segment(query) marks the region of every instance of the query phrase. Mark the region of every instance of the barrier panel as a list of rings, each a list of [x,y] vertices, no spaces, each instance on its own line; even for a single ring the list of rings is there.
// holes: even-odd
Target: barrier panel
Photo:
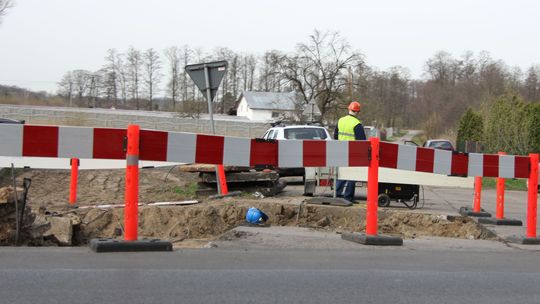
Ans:
[[[151,130],[140,130],[140,160],[185,163],[200,163],[220,165],[246,166],[265,165],[280,167],[366,167],[369,163],[368,155],[370,147],[370,141],[283,140],[267,140]],[[1,124],[0,129],[0,156],[49,157],[91,159],[125,159],[124,142],[126,135],[126,129],[21,125]],[[380,142],[380,167],[447,175],[499,177],[508,178],[529,178],[529,157],[523,156],[472,153],[468,154],[442,150]]]
[[[186,163],[201,163],[218,165],[249,166],[263,165],[278,167],[369,167],[368,190],[368,201],[367,224],[366,231],[368,235],[377,235],[377,203],[371,197],[377,193],[375,185],[378,185],[378,167],[447,175],[460,176],[511,178],[529,178],[529,185],[527,238],[536,239],[536,208],[538,176],[538,154],[523,156],[471,153],[464,153],[383,142],[379,142],[377,138],[367,141],[286,140],[281,141],[150,130],[140,130],[138,126],[132,125],[127,129],[95,128],[0,124],[0,156],[116,159],[127,159],[126,184],[132,185],[126,191],[126,240],[137,240],[136,228],[137,210],[129,208],[137,201],[138,189],[138,160]],[[127,138],[127,154],[125,148]]]

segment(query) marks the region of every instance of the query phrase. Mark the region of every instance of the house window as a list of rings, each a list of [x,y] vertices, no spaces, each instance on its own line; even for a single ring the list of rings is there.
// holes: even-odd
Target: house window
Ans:
[[[278,112],[272,112],[272,118],[276,118],[280,116],[280,113]]]

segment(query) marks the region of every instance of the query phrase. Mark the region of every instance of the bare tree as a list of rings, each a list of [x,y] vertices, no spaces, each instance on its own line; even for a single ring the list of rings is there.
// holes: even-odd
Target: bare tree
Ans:
[[[248,90],[249,91],[253,90],[255,76],[255,72],[257,65],[257,61],[254,55],[247,55],[243,57],[243,80],[242,78],[243,85],[243,89],[244,91]]]
[[[88,94],[88,107],[92,106],[92,107],[96,108],[96,104],[97,100],[100,96],[100,94],[102,86],[102,76],[100,72],[99,71],[97,72],[92,73],[89,75]]]
[[[160,81],[161,76],[160,72],[161,66],[161,61],[158,53],[152,47],[145,52],[143,56],[144,82],[149,103],[149,109],[152,110],[154,109],[153,102],[154,95],[156,91]]]
[[[122,54],[117,54],[116,57],[116,68],[117,80],[120,90],[120,95],[122,99],[122,103],[124,106],[127,104],[128,88],[128,64],[124,62],[124,55]]]
[[[11,0],[0,0],[0,23],[1,23],[3,18],[2,17],[6,14],[8,9],[12,8],[14,6],[14,2]]]
[[[142,65],[143,62],[141,52],[130,46],[127,53],[128,84],[128,89],[130,94],[130,98],[136,102],[136,109],[139,110],[140,108],[140,101],[139,97],[140,87],[140,81]]]
[[[173,111],[176,111],[176,105],[178,98],[180,89],[179,85],[180,79],[180,63],[181,55],[180,50],[176,47],[171,47],[165,50],[165,56],[169,64],[169,68],[170,78],[167,85],[169,93],[170,94],[173,106]]]
[[[81,101],[86,94],[90,83],[90,72],[86,70],[74,70],[72,73],[72,80],[73,78],[75,92],[79,101]]]
[[[290,86],[298,92],[302,98],[304,103],[308,103],[311,100],[315,100],[318,104],[321,111],[321,120],[325,117],[326,112],[339,97],[342,93],[342,89],[347,86],[347,78],[344,74],[347,70],[348,66],[357,64],[362,61],[362,57],[360,53],[353,51],[347,41],[340,36],[338,32],[322,32],[315,30],[307,43],[302,43],[297,46],[297,52],[292,56],[287,56],[281,67],[282,76],[288,81]]]
[[[282,73],[280,73],[280,67],[284,65],[284,61],[286,58],[286,56],[280,52],[276,50],[272,50],[267,52],[263,55],[259,74],[258,89],[262,91],[269,91],[273,92],[277,91],[281,91]]]
[[[181,88],[182,111],[186,111],[185,103],[188,101],[189,97],[189,92],[190,82],[189,77],[184,69],[180,76]],[[193,53],[189,46],[185,45],[182,50],[182,54],[181,55],[183,62],[183,67],[187,66],[190,62],[191,61],[191,57]]]
[[[224,78],[220,87],[221,97],[221,105],[219,111],[222,115],[224,112],[225,104],[225,100],[228,96],[231,98],[235,98],[229,96],[234,96],[234,92],[237,88],[238,62],[238,56],[235,52],[228,48],[224,47],[215,50],[213,57],[219,60],[226,60],[228,63],[227,73]],[[216,96],[216,99],[219,100],[219,96]],[[218,103],[218,101],[215,102]]]
[[[114,49],[109,49],[105,58],[106,63],[102,70],[105,74],[104,83],[106,94],[107,101],[109,102],[113,99],[113,104],[116,109],[118,101],[118,52]]]
[[[75,86],[74,81],[73,73],[71,71],[67,72],[66,72],[58,84],[58,95],[62,96],[67,98],[69,102],[69,105],[72,106],[73,95]]]

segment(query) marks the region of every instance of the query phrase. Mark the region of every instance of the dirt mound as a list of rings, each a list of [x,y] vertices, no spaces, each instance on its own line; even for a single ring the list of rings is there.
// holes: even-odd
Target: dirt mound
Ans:
[[[219,237],[237,226],[245,224],[245,215],[248,208],[253,206],[259,208],[269,216],[268,224],[278,226],[296,226],[333,231],[363,231],[365,227],[365,209],[357,206],[348,208],[328,206],[304,206],[299,214],[299,205],[272,201],[229,200],[192,206],[145,206],[140,209],[139,220],[139,237],[158,238],[178,243],[193,240],[211,240]],[[489,239],[495,237],[469,218],[437,216],[425,214],[394,212],[385,210],[379,212],[380,221],[379,226],[381,233],[400,236],[404,238],[413,238],[421,236],[434,236],[464,238]],[[70,212],[80,217],[81,223],[74,233],[75,244],[86,244],[89,239],[101,237],[120,237],[123,221],[123,208],[105,210],[99,209],[75,210]]]
[[[186,206],[143,206],[139,208],[139,237],[158,238],[175,242],[177,246],[200,246],[206,242],[221,236],[235,227],[245,223],[244,217],[248,208],[253,206],[259,208],[269,216],[269,224],[275,226],[294,226],[340,232],[345,231],[363,231],[365,227],[365,204],[342,207],[300,204],[305,198],[288,193],[274,197],[256,198],[250,192],[238,197],[230,197],[220,200],[208,200],[205,196],[201,204]],[[17,179],[20,180],[24,177],[32,179],[32,187],[28,194],[28,203],[34,213],[39,215],[40,228],[46,224],[61,227],[69,226],[73,230],[56,237],[54,229],[44,230],[43,235],[34,239],[43,241],[35,244],[84,245],[92,238],[107,237],[122,237],[123,225],[123,208],[91,208],[68,209],[68,204],[70,175],[68,171],[56,170],[19,170]],[[379,229],[380,233],[398,235],[408,239],[423,236],[433,236],[482,239],[494,237],[469,218],[440,216],[414,213],[409,211],[393,211],[385,209],[379,211]],[[182,172],[176,168],[161,168],[140,170],[140,203],[160,201],[179,201],[195,198],[198,174]],[[80,172],[77,206],[82,206],[102,204],[122,204],[124,195],[124,170],[86,170]],[[5,229],[6,235],[10,235],[11,223]],[[40,210],[46,210],[49,214],[39,214]],[[51,217],[70,218],[62,220],[57,220]]]
[[[16,244],[17,225],[17,221],[19,221],[19,234],[18,236],[19,244],[25,244],[36,245],[36,243],[32,235],[32,225],[36,216],[31,212],[31,208],[27,206],[23,207],[22,201],[19,200],[17,207],[16,206],[12,194],[14,189],[10,188],[0,188],[0,194],[7,194],[6,196],[2,195],[0,199],[0,245],[2,246]],[[16,210],[20,213],[17,215]]]
[[[157,169],[140,169],[140,202],[150,202],[168,200],[182,200],[194,197],[197,178],[197,174],[181,172],[176,168],[161,168]],[[124,186],[125,170],[118,169],[116,170],[83,170],[79,171],[77,198],[77,204],[81,206],[98,204],[123,203],[125,190]],[[69,170],[42,170],[27,169],[18,171],[17,181],[29,177],[32,181],[32,188],[27,196],[30,204],[49,208],[56,206],[62,207],[68,204],[69,196],[70,174]],[[3,179],[1,186],[11,183],[10,179]]]

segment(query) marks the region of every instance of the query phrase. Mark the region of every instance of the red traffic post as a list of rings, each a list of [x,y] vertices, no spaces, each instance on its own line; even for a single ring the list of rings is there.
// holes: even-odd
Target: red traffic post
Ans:
[[[138,203],[139,181],[139,155],[140,129],[138,125],[129,125],[127,131],[127,150],[126,159],[125,194],[124,226],[125,232],[124,239],[127,241],[133,241],[138,239]]]
[[[536,229],[537,227],[537,209],[538,187],[538,168],[539,154],[530,154],[530,171],[528,187],[528,199],[527,220],[527,224],[526,239],[533,239],[537,237]]]
[[[226,174],[225,176],[224,166],[221,164],[217,165],[218,180],[216,181],[218,182],[220,186],[219,189],[221,193],[218,194],[222,195],[227,195],[228,193],[228,188],[226,180]]]
[[[479,218],[477,222],[484,224],[502,225],[511,226],[522,226],[522,221],[514,219],[508,219],[504,217],[504,207],[505,185],[505,178],[498,177],[496,181],[496,218],[490,217]],[[503,156],[507,154],[504,152],[499,152],[498,155]]]
[[[379,160],[379,153],[380,143],[378,138],[370,138],[371,148],[370,158],[368,170],[368,180],[367,199],[366,222],[366,235],[377,235],[378,229],[378,182]]]
[[[71,170],[70,191],[69,202],[70,206],[74,206],[76,204],[77,196],[78,173],[78,169],[80,164],[80,162],[78,158],[71,158],[70,161]]]
[[[526,237],[519,241],[523,244],[532,245],[540,245],[540,238],[537,237],[537,208],[538,190],[539,154],[529,154],[530,164],[530,169],[528,181],[528,199],[527,216],[527,220]]]
[[[403,246],[403,241],[400,237],[386,236],[378,235],[378,184],[380,152],[380,140],[376,137],[369,138],[370,144],[368,175],[367,204],[366,215],[366,234],[356,233],[342,233],[342,239],[355,242],[366,245]]]
[[[491,214],[487,212],[481,208],[481,201],[482,181],[482,177],[477,175],[474,179],[474,193],[473,206],[472,210],[468,207],[460,207],[459,213],[464,216],[483,217],[491,217]]]
[[[474,178],[474,194],[473,211],[476,212],[480,212],[481,210],[481,201],[482,181],[482,177],[478,176]]]
[[[503,219],[504,217],[504,207],[505,185],[505,179],[501,177],[498,177],[496,183],[496,218],[499,219]],[[500,152],[497,154],[502,155],[506,155],[506,153],[504,152]]]
[[[138,206],[139,184],[139,167],[140,129],[138,125],[129,125],[127,130],[126,169],[125,192],[124,227],[124,241],[112,239],[94,239],[90,241],[89,245],[92,250],[96,252],[130,252],[153,251],[172,251],[172,243],[155,239],[147,240],[138,240]]]

